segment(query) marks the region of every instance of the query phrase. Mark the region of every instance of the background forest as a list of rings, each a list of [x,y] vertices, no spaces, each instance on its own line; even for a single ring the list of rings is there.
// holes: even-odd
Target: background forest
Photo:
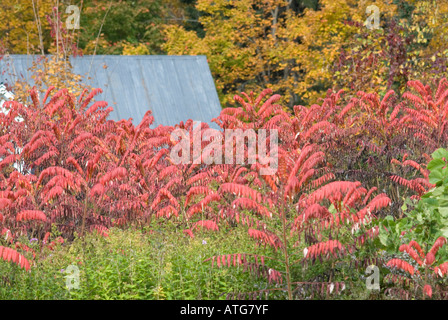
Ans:
[[[120,0],[63,1],[47,0],[5,0],[0,3],[0,31],[3,50],[11,54],[25,54],[50,53],[57,50],[53,44],[54,22],[58,13],[63,27],[68,16],[65,9],[70,5],[77,5],[81,12],[80,29],[70,31],[72,36],[67,47],[72,47],[74,54],[115,54],[134,55],[157,54],[182,55],[206,55],[223,105],[231,103],[234,93],[242,91],[259,92],[267,87],[282,95],[284,103],[290,107],[299,104],[314,103],[329,89],[348,89],[352,92],[373,91],[383,95],[390,89],[403,94],[408,80],[418,79],[424,82],[446,75],[448,2],[443,0],[383,0],[377,1],[357,0],[267,0],[263,1],[155,0],[126,1]],[[366,28],[368,16],[365,9],[370,5],[377,5],[380,13],[380,29]]]
[[[2,0],[0,4],[0,59],[7,59],[9,54],[47,54],[44,71],[32,66],[36,88],[25,82],[6,83],[16,98],[3,104],[7,112],[0,114],[0,299],[446,299],[448,295],[448,149],[448,0],[380,0],[376,1],[328,0],[184,0],[96,1]],[[85,87],[82,76],[73,74],[67,57],[85,54],[160,55],[207,55],[223,109],[214,121],[222,130],[211,130],[205,122],[197,128],[189,118],[175,126],[152,126],[153,116],[149,110],[139,125],[127,120],[116,121],[107,120],[111,109],[106,102],[94,100],[101,89]],[[266,167],[265,159],[257,158],[254,164],[175,164],[171,155],[180,145],[171,133],[180,128],[202,141],[202,147],[217,150],[216,141],[207,137],[211,132],[222,140],[225,129],[278,131],[278,170],[270,175],[260,175],[260,168]],[[80,29],[66,28],[69,5],[80,7]],[[379,10],[378,27],[374,27],[372,5]],[[76,278],[76,289],[66,283]],[[184,151],[194,155],[192,144]],[[250,146],[244,142],[246,156]]]

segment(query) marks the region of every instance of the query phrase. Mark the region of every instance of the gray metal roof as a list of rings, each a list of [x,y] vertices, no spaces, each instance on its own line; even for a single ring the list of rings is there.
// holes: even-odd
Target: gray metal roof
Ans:
[[[85,77],[84,82],[94,88],[101,88],[104,92],[97,96],[96,100],[105,100],[114,108],[110,118],[117,120],[133,118],[134,125],[139,123],[148,109],[152,110],[156,125],[173,125],[189,119],[208,123],[216,129],[216,125],[211,123],[211,119],[220,115],[221,107],[212,76],[205,56],[116,56],[96,55],[71,58],[74,72]],[[1,73],[6,68],[15,75],[21,75],[30,83],[32,83],[31,75],[28,69],[32,66],[33,56],[21,55],[11,55],[12,65],[8,66],[10,59],[0,60],[0,82],[5,81],[10,83],[16,79]]]

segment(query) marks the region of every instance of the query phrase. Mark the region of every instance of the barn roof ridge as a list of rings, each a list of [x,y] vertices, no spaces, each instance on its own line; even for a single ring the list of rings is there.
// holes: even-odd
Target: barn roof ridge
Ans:
[[[191,56],[150,55],[129,56],[109,55],[85,55],[71,58],[74,73],[84,76],[84,82],[94,88],[101,88],[104,92],[97,96],[96,100],[104,100],[115,109],[109,118],[116,120],[133,118],[135,124],[139,123],[148,109],[152,110],[155,121],[154,126],[163,125],[174,125],[180,122],[190,119],[197,121],[206,122],[212,127],[217,127],[211,120],[219,115],[221,107],[215,85],[207,61],[207,57],[203,55]],[[15,75],[27,75],[28,62],[32,61],[42,55],[9,55],[16,71]],[[0,82],[5,76],[1,76],[2,64],[8,60],[2,59],[0,63]]]

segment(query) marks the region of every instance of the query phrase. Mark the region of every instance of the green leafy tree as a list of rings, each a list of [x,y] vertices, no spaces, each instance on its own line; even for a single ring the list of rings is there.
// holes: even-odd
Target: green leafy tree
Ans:
[[[132,47],[146,46],[149,53],[154,54],[161,53],[160,46],[163,40],[162,36],[159,29],[162,22],[162,16],[163,2],[159,0],[121,1],[98,0],[94,1],[85,2],[83,6],[80,24],[81,24],[81,30],[79,38],[79,46],[85,49],[85,53],[90,54],[122,54],[125,49],[129,50]],[[146,50],[140,50],[140,53],[146,53]]]

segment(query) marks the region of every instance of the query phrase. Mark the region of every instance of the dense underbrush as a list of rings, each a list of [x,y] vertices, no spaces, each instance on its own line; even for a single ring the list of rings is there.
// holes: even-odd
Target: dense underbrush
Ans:
[[[448,140],[448,82],[443,78],[434,89],[415,80],[408,82],[409,90],[400,97],[390,90],[383,98],[374,93],[359,92],[344,99],[343,92],[329,92],[319,105],[293,107],[293,111],[276,104],[281,99],[267,88],[257,97],[252,93],[234,97],[238,107],[224,109],[215,120],[222,130],[214,130],[204,123],[196,125],[191,119],[174,127],[162,126],[152,129],[153,118],[149,110],[137,126],[126,120],[115,122],[106,119],[111,110],[105,101],[92,101],[100,89],[75,97],[66,90],[55,92],[50,88],[42,100],[33,89],[28,103],[6,102],[7,114],[0,114],[0,254],[4,297],[37,299],[46,297],[58,299],[74,298],[215,299],[222,297],[241,299],[258,297],[288,299],[388,297],[413,298],[445,298],[446,257],[447,153],[443,148]],[[240,148],[246,160],[253,152],[254,145],[244,139],[240,146],[236,138],[221,144],[228,129],[253,130],[256,139],[263,132],[272,139],[273,131],[278,137],[276,147],[243,164],[233,155],[231,163],[224,161],[225,148]],[[73,263],[80,264],[81,289],[66,291],[62,270]],[[381,293],[365,289],[366,267],[376,265],[381,276]],[[278,159],[278,167],[269,174],[262,174],[273,159]],[[195,140],[208,152],[197,155]],[[193,161],[178,163],[176,159],[186,156]],[[200,238],[205,231],[209,238]]]

